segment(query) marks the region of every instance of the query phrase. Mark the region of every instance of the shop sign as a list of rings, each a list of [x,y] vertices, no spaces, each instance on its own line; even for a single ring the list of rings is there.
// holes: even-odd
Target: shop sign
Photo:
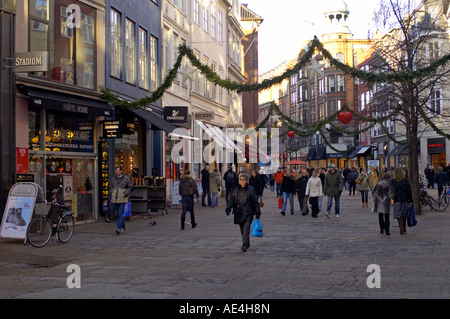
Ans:
[[[214,112],[194,112],[193,115],[194,120],[203,120],[210,121],[214,119]]]
[[[104,121],[103,124],[103,137],[106,138],[122,138],[122,126],[120,121],[118,120],[114,120],[116,121]]]
[[[14,72],[48,72],[49,68],[49,51],[32,51],[34,52],[15,53],[14,60]]]
[[[25,174],[29,173],[28,160],[28,148],[16,148],[16,173],[19,174]]]
[[[434,139],[428,139],[428,152],[429,154],[444,153],[445,151],[445,139],[441,138],[438,138]]]
[[[188,113],[188,107],[166,106],[164,109],[164,119],[169,122],[172,123],[186,124],[187,123]]]

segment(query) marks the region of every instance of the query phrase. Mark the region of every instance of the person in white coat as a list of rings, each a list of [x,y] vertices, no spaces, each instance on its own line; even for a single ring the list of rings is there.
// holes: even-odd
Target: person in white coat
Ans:
[[[313,170],[311,174],[312,174],[310,180],[309,178],[306,188],[305,196],[309,196],[309,202],[312,206],[312,216],[313,218],[317,218],[319,213],[318,200],[320,196],[323,196],[322,185],[321,179],[317,176],[317,171]]]

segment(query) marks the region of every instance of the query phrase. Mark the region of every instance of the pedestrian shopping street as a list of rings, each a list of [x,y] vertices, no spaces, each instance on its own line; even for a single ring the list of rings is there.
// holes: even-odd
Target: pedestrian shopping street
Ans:
[[[370,212],[371,198],[369,198],[369,208],[361,208],[360,196],[348,196],[347,192],[342,193],[340,218],[335,218],[332,210],[331,218],[327,219],[322,210],[317,219],[301,215],[295,196],[295,215],[281,216],[275,193],[265,189],[261,220],[264,233],[262,238],[250,237],[251,248],[245,253],[240,250],[241,240],[238,226],[233,224],[232,216],[226,216],[224,199],[220,198],[218,207],[212,209],[197,203],[195,208],[198,226],[194,229],[187,225],[185,231],[180,230],[180,208],[170,208],[168,215],[153,214],[151,220],[157,223],[153,226],[141,215],[134,216],[126,224],[127,230],[119,236],[114,234],[115,223],[99,223],[76,226],[74,235],[66,245],[51,242],[43,248],[35,248],[20,241],[0,238],[0,263],[2,270],[0,274],[0,298],[98,298],[205,299],[253,298],[266,299],[316,298],[450,298],[450,265],[447,260],[450,253],[450,212],[437,213],[425,210],[425,214],[417,217],[418,225],[407,229],[407,234],[400,236],[397,222],[391,217],[391,236],[379,234],[378,215]],[[81,289],[67,289],[68,267],[73,263],[81,268]],[[380,288],[368,288],[369,265],[378,265],[381,271]]]

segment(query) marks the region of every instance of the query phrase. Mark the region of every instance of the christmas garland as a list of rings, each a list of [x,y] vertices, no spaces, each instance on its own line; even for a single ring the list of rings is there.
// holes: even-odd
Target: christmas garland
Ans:
[[[195,55],[192,49],[183,44],[178,47],[179,54],[174,65],[165,78],[161,86],[149,96],[133,101],[124,100],[113,94],[109,89],[101,88],[102,92],[102,98],[115,106],[131,109],[135,109],[144,108],[160,99],[168,88],[171,86],[178,73],[183,57],[186,56],[193,66],[197,68],[204,77],[210,82],[231,91],[243,92],[252,91],[260,91],[271,87],[296,74],[310,63],[315,52],[321,52],[324,58],[328,59],[331,65],[351,76],[362,80],[368,83],[390,83],[405,82],[431,75],[440,67],[446,65],[450,60],[450,54],[447,54],[441,58],[435,61],[428,66],[415,71],[411,70],[398,72],[376,73],[367,72],[344,64],[332,57],[329,51],[324,48],[322,43],[315,37],[311,42],[307,50],[292,69],[286,70],[282,75],[276,76],[270,79],[265,79],[261,83],[249,84],[245,84],[233,81],[229,79],[223,79],[207,65],[202,64]]]

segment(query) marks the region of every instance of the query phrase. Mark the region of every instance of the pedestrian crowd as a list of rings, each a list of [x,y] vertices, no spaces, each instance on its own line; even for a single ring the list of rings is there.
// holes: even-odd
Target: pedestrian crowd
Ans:
[[[221,190],[222,182],[225,187],[226,214],[234,214],[234,223],[239,225],[242,238],[242,251],[246,251],[250,246],[250,228],[254,218],[259,219],[261,215],[261,209],[264,205],[263,198],[263,193],[266,187],[270,187],[271,192],[275,191],[280,202],[281,215],[285,216],[289,205],[289,214],[294,215],[294,196],[297,196],[301,214],[305,216],[311,213],[312,218],[318,218],[318,214],[322,211],[322,199],[326,197],[325,216],[330,219],[334,203],[334,216],[339,219],[341,213],[340,204],[342,193],[348,191],[348,196],[356,196],[358,190],[360,194],[362,208],[369,208],[369,194],[371,194],[373,204],[371,211],[378,214],[380,233],[390,235],[390,212],[398,222],[400,234],[405,234],[407,221],[413,200],[411,188],[404,169],[398,168],[388,170],[384,165],[380,172],[377,168],[371,167],[368,172],[364,168],[348,167],[337,170],[334,164],[330,164],[327,168],[301,168],[297,171],[293,169],[279,167],[275,173],[268,176],[261,174],[256,169],[250,174],[243,173],[237,174],[230,165],[222,178],[217,168],[210,172],[210,165],[206,165],[201,172],[202,193],[201,198],[202,206],[218,207],[218,194]],[[125,222],[123,216],[124,208],[132,188],[131,180],[124,174],[122,167],[118,166],[116,172],[111,181],[111,200],[114,208],[118,213],[118,219],[116,233],[119,234],[125,230]],[[189,170],[185,170],[181,176],[178,190],[182,199],[181,230],[185,229],[186,215],[189,211],[192,228],[197,226],[194,211],[194,196],[200,197],[196,182],[191,176]],[[440,196],[443,185],[450,185],[450,162],[446,168],[439,167],[436,174],[433,166],[428,166],[423,173],[428,181],[428,188],[433,188],[437,183]]]

